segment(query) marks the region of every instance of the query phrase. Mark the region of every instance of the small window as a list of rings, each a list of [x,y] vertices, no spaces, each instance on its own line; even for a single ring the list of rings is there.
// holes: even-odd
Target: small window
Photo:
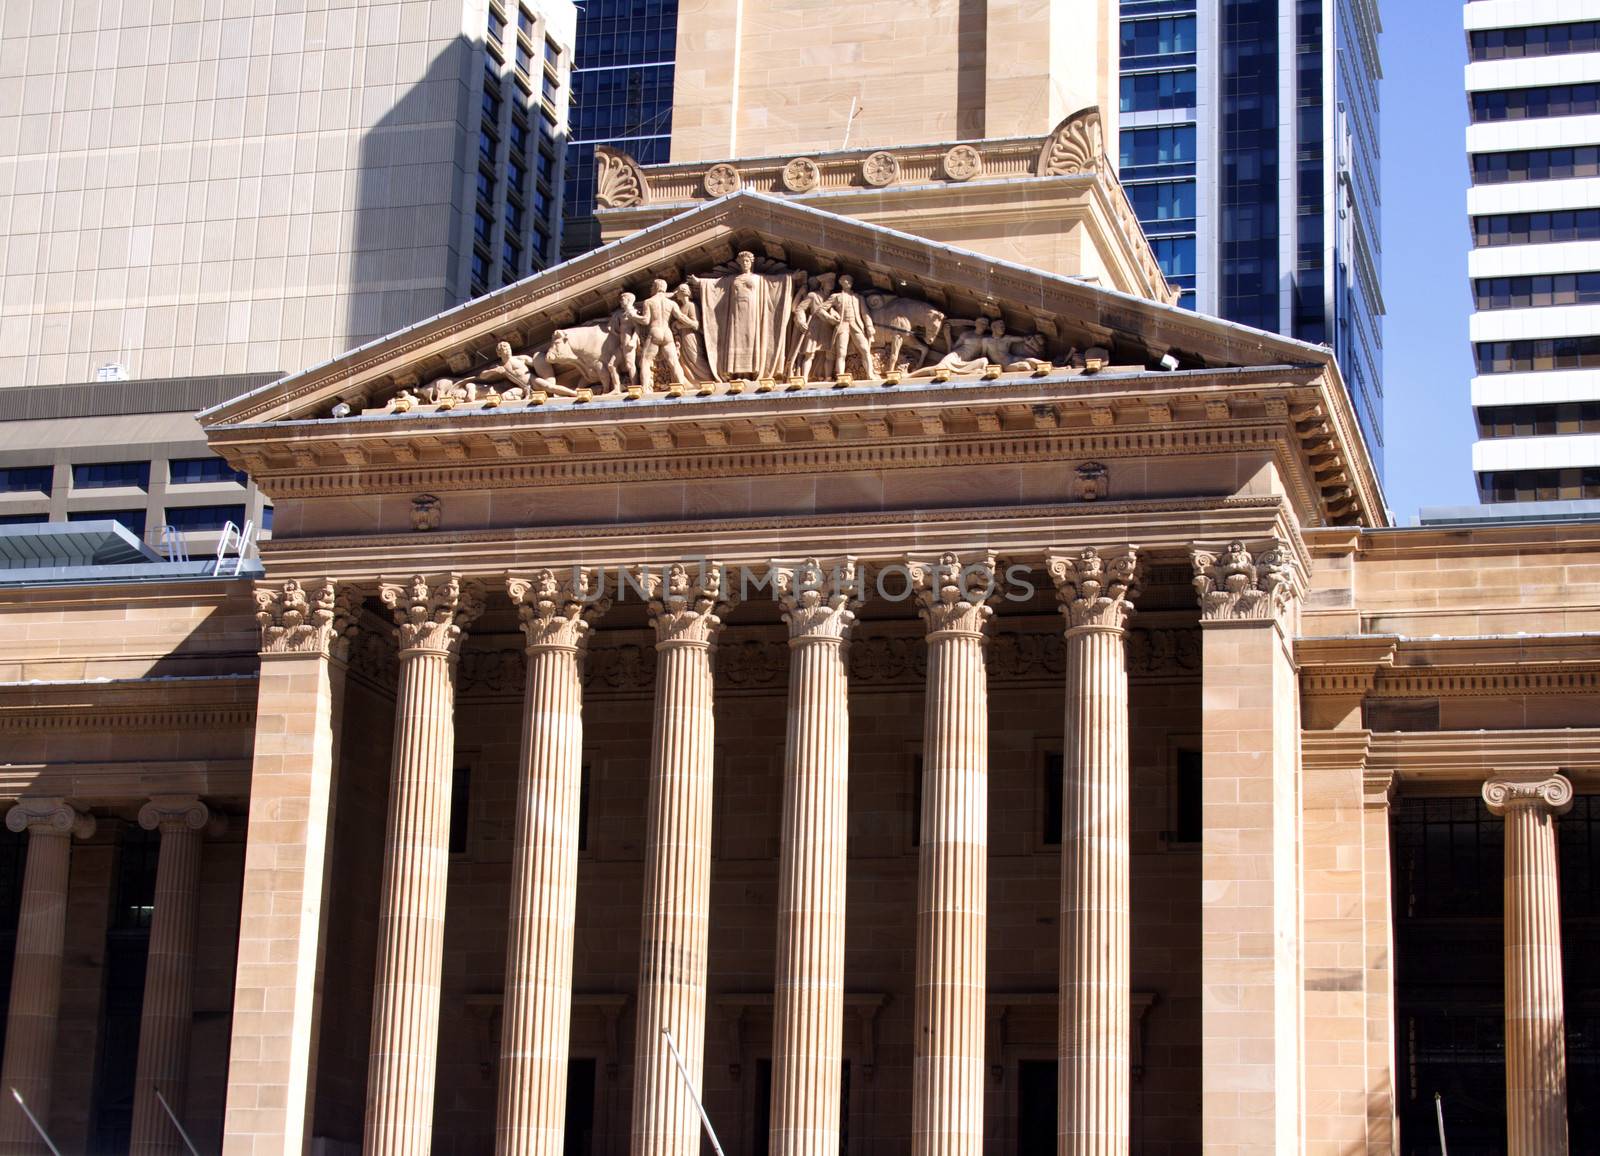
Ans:
[[[470,820],[471,772],[468,766],[456,766],[452,774],[448,839],[448,853],[453,854],[466,854],[468,847]]]
[[[111,520],[121,523],[134,536],[142,539],[146,525],[146,511],[142,509],[132,510],[121,510],[68,512],[68,522],[75,522]]]
[[[519,8],[518,15],[518,22],[519,30],[531,37],[533,35],[535,23],[533,15],[529,12],[527,8]]]
[[[480,207],[475,213],[474,229],[476,238],[486,243],[490,240],[493,228],[492,218]]]
[[[1046,846],[1058,846],[1062,843],[1064,792],[1064,755],[1059,750],[1045,753],[1042,766],[1041,803],[1041,842]]]
[[[240,484],[246,484],[247,474],[231,467],[224,459],[217,457],[200,458],[174,459],[169,462],[169,484],[178,485],[234,482]]]
[[[54,468],[48,465],[41,466],[15,467],[0,470],[0,492],[13,493],[35,492],[48,497],[52,491]]]
[[[245,507],[241,504],[168,507],[165,512],[166,522],[177,530],[185,532],[204,532],[221,531],[230,521],[241,528],[245,518]]]
[[[526,124],[514,117],[510,124],[509,135],[511,147],[518,152],[526,154],[528,143],[528,129]]]
[[[488,14],[488,33],[491,39],[497,43],[503,42],[506,25],[504,18],[491,7]]]
[[[120,488],[148,489],[150,462],[133,462],[86,463],[73,466],[73,489]]]
[[[558,67],[561,52],[560,47],[553,41],[546,37],[544,44],[544,55],[545,61],[553,67]]]

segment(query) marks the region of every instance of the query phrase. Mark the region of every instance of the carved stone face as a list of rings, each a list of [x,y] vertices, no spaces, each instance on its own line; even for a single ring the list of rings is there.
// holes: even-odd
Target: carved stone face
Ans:
[[[689,301],[692,295],[692,291],[689,283],[685,283],[678,286],[674,293],[674,297],[684,301]]]
[[[741,251],[737,256],[737,260],[738,266],[742,273],[749,273],[753,271],[755,260],[753,253],[749,251]]]
[[[853,286],[853,279],[848,275],[842,275],[838,281],[838,287],[841,292],[850,292]]]
[[[991,332],[993,336],[998,337],[1005,335],[1006,327],[1003,319],[995,319],[991,321]]]
[[[571,362],[576,358],[568,335],[565,330],[557,329],[552,336],[547,351],[547,357],[553,361],[562,362]]]
[[[496,344],[496,353],[498,358],[503,362],[508,360],[512,354],[512,347],[507,341],[502,341]]]
[[[666,292],[668,287],[666,281],[662,279],[656,279],[652,281],[651,291],[653,295],[658,294],[662,294]]]

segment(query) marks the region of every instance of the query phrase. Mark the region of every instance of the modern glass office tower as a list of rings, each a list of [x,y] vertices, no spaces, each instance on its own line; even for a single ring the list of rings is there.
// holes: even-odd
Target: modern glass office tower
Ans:
[[[1122,0],[1120,175],[1170,280],[1184,289],[1183,303],[1200,311],[1334,347],[1374,456],[1382,459],[1382,300],[1380,281],[1377,5],[1374,0]]]
[[[1471,394],[1480,436],[1472,450],[1479,500],[1488,503],[1600,500],[1600,3],[1595,0],[1476,0],[1463,7],[1469,54],[1467,68],[1470,245],[1469,268],[1475,305],[1469,328],[1476,362]]]
[[[563,254],[570,257],[594,247],[600,239],[593,218],[593,149],[596,144],[615,144],[646,165],[669,160],[678,10],[677,0],[590,0],[580,7],[572,84],[571,139],[567,160],[566,213]]]

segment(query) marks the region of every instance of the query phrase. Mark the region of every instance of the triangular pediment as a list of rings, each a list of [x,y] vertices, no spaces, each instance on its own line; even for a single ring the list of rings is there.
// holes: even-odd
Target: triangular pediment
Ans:
[[[910,342],[896,342],[893,372],[930,377],[943,360],[974,374],[981,359],[1008,373],[1038,362],[1069,369],[1086,364],[1154,372],[1168,355],[1184,369],[1244,368],[1277,365],[1328,366],[1327,350],[1112,290],[1084,280],[1049,274],[862,221],[755,193],[739,191],[204,412],[200,420],[209,428],[452,408],[571,403],[578,388],[600,396],[627,386],[596,360],[619,364],[616,347],[599,348],[623,293],[633,293],[640,311],[655,279],[685,290],[696,322],[697,365],[684,372],[689,389],[770,378],[787,385],[806,336],[794,313],[808,294],[825,305],[848,275],[863,306],[891,319],[887,333],[906,327]],[[812,324],[810,384],[833,380],[832,323],[820,317]],[[740,252],[750,252],[760,284],[752,312],[730,321],[727,310],[751,306],[734,300]],[[891,342],[880,334],[870,369],[851,340],[846,365],[857,380],[890,374]],[[975,357],[956,357],[961,337],[976,355],[972,322],[980,318],[1002,321],[1008,341]],[[557,329],[577,331],[579,348],[548,358],[549,344]],[[503,341],[520,361],[510,375],[497,371]],[[658,391],[673,374],[662,357],[654,375]],[[619,323],[639,337],[648,335],[644,326]]]

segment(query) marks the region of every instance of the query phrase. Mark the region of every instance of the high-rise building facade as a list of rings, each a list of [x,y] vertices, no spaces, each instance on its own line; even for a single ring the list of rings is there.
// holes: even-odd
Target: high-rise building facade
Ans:
[[[226,8],[127,5],[91,0],[67,7],[9,4],[0,13],[0,278],[0,384],[25,385],[91,381],[103,365],[134,379],[286,371],[327,357],[538,269],[556,257],[574,8],[568,0],[335,0],[305,12],[258,0]]]
[[[1469,57],[1465,75],[1470,121],[1466,134],[1472,183],[1468,193],[1471,247],[1468,263],[1473,303],[1470,331],[1475,363],[1471,394],[1479,435],[1472,452],[1479,500],[1488,503],[1569,501],[1600,498],[1600,118],[1600,3],[1551,0],[1478,0],[1463,7]]]
[[[598,244],[599,232],[594,220],[594,146],[604,144],[622,149],[645,164],[668,160],[671,140],[678,0],[588,0],[579,15],[572,83],[571,136],[567,155],[565,256],[579,255]]]
[[[1170,281],[1184,289],[1183,303],[1203,312],[1334,348],[1373,455],[1382,464],[1382,300],[1380,276],[1377,4],[1372,0],[1123,0],[1121,13],[1120,175]]]

